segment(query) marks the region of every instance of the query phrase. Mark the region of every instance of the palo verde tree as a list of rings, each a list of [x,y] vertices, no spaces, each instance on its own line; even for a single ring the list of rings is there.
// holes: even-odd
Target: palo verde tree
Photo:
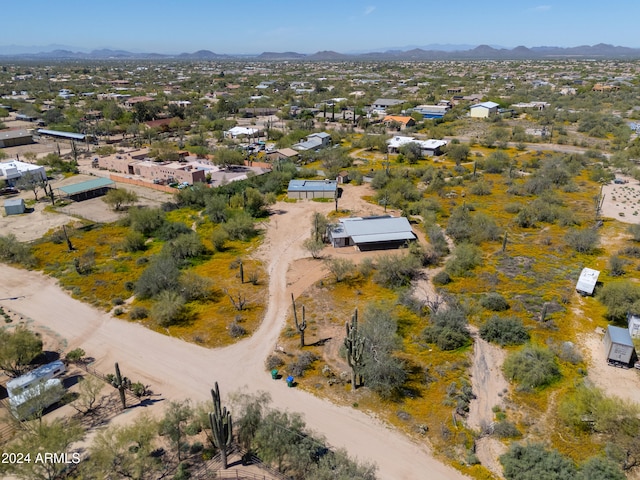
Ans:
[[[306,321],[305,308],[303,304],[302,309],[302,319],[299,323],[297,315],[295,302],[294,298],[293,293],[291,294],[292,300],[292,305],[295,324],[297,329],[300,334],[300,339],[301,347],[305,347],[304,333],[306,329],[307,325]]]
[[[233,437],[233,430],[231,413],[227,409],[225,405],[222,409],[218,384],[216,381],[215,386],[211,391],[214,407],[214,411],[209,413],[209,420],[214,444],[220,451],[224,470],[227,468],[227,448],[231,445]]]
[[[43,343],[40,337],[23,326],[19,326],[12,332],[5,329],[0,329],[0,369],[13,378],[21,375],[28,369],[31,362],[42,353]]]
[[[351,322],[346,322],[346,336],[344,340],[346,351],[347,362],[352,371],[352,390],[356,390],[358,383],[362,381],[360,372],[363,364],[363,355],[365,344],[364,338],[358,334],[358,312],[356,308],[351,318]]]

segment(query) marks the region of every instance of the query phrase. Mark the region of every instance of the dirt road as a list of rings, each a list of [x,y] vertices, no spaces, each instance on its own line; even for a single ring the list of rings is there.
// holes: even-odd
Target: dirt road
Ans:
[[[270,280],[269,306],[263,323],[253,336],[234,345],[222,349],[210,350],[150,331],[139,325],[117,319],[71,298],[50,279],[40,274],[0,265],[0,298],[25,296],[16,300],[5,300],[0,303],[31,318],[67,339],[68,348],[82,347],[88,354],[96,358],[95,368],[104,372],[111,371],[116,360],[127,377],[149,384],[165,400],[190,398],[196,401],[206,400],[211,387],[216,380],[225,394],[243,388],[254,392],[260,390],[268,392],[277,408],[301,412],[310,428],[323,434],[333,447],[345,447],[351,455],[378,465],[380,478],[394,480],[428,478],[438,480],[467,478],[458,472],[434,459],[426,447],[415,443],[378,421],[354,409],[341,407],[294,388],[288,388],[284,382],[272,380],[264,367],[264,359],[272,352],[287,315],[290,292],[296,291],[296,284],[287,285],[287,272],[292,262],[308,255],[300,246],[309,233],[311,211],[318,210],[327,213],[334,205],[312,202],[298,203],[280,203],[273,208],[279,212],[270,223],[261,255],[267,263]],[[162,409],[163,402],[159,402],[149,409]]]

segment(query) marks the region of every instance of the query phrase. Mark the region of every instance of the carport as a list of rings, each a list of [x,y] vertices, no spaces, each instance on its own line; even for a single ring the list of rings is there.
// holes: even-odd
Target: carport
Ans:
[[[80,201],[103,195],[110,189],[115,187],[115,182],[107,178],[99,178],[87,181],[61,187],[58,188],[61,197],[63,196],[71,199],[75,201]]]

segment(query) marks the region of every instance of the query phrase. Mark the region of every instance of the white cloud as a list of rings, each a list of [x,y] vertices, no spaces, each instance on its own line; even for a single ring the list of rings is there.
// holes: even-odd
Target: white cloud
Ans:
[[[552,7],[549,5],[539,5],[530,9],[529,10],[529,11],[538,12],[545,12],[551,10]]]
[[[374,10],[375,12],[376,7],[374,6],[367,6],[364,13],[365,16],[371,14]]]

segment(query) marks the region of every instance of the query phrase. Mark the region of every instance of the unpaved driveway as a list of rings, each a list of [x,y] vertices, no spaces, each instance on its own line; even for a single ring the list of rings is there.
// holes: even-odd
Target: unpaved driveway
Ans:
[[[417,444],[380,422],[354,409],[338,406],[297,389],[287,388],[285,382],[272,380],[264,367],[264,359],[272,352],[287,315],[291,292],[297,290],[295,284],[287,285],[287,272],[292,262],[307,255],[300,245],[309,234],[311,212],[315,210],[328,213],[334,204],[304,202],[278,204],[273,208],[279,211],[267,231],[261,255],[267,263],[270,280],[269,305],[263,323],[253,336],[234,345],[216,350],[210,350],[153,332],[139,325],[114,318],[71,298],[50,279],[40,274],[0,265],[0,298],[25,296],[16,300],[0,303],[45,325],[66,339],[70,348],[81,347],[97,360],[94,366],[104,372],[112,371],[114,362],[118,361],[124,375],[149,385],[166,400],[190,398],[196,401],[207,400],[212,384],[217,380],[224,394],[243,388],[254,391],[269,391],[275,407],[303,413],[309,427],[323,434],[332,446],[346,448],[349,453],[362,461],[374,462],[379,466],[379,478],[393,480],[427,478],[434,480],[463,479],[464,475],[432,458],[426,446]],[[349,208],[348,199],[355,190],[349,189],[339,208]],[[164,402],[159,403],[149,409],[161,409]]]

